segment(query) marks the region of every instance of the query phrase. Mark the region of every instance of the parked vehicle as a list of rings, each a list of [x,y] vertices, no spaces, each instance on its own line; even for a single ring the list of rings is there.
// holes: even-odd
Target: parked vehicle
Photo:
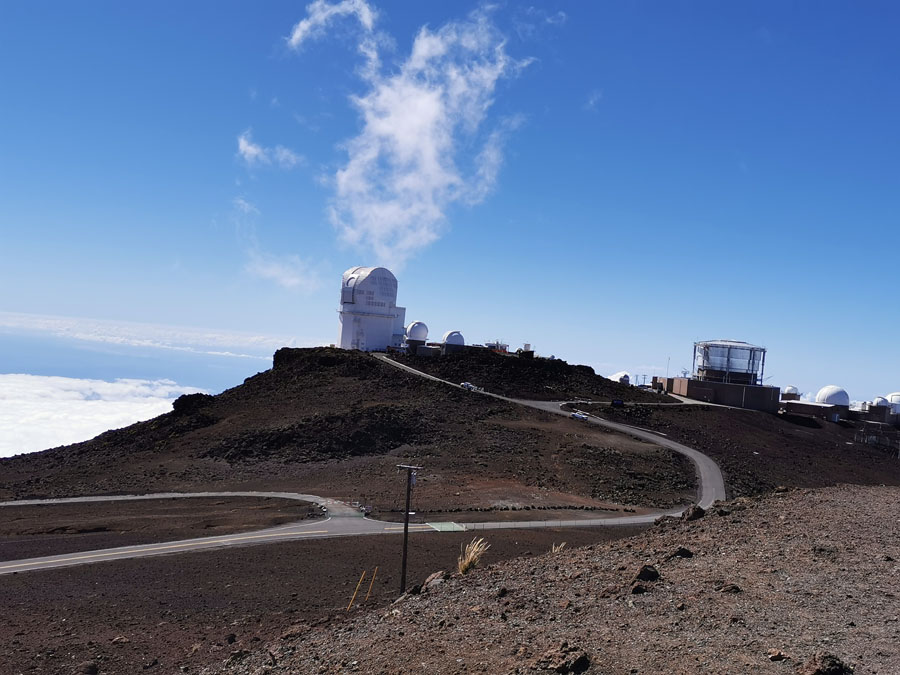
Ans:
[[[582,413],[577,412],[573,412],[570,416],[571,418],[581,420],[587,420],[588,416]]]

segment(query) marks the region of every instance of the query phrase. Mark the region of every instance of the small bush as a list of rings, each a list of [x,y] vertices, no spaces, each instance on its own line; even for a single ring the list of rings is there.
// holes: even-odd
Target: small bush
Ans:
[[[457,570],[462,575],[466,574],[472,569],[477,566],[484,554],[490,546],[483,538],[478,538],[473,540],[462,548],[462,552],[458,559]]]
[[[558,545],[556,544],[552,544],[551,547],[551,553],[553,554],[557,554],[561,552],[565,547],[567,542],[563,542]]]

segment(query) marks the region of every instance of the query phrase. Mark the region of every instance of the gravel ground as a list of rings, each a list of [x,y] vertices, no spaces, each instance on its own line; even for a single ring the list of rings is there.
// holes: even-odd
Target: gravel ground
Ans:
[[[850,670],[827,666],[829,654],[859,673],[900,673],[900,626],[895,580],[900,570],[900,528],[896,514],[900,488],[844,487],[788,492],[727,503],[698,520],[665,522],[636,537],[527,560],[514,560],[477,570],[464,577],[454,576],[428,590],[337,627],[298,628],[298,635],[271,640],[265,648],[238,655],[204,672],[240,675],[271,673],[470,673],[586,672],[591,673],[801,673],[805,675],[839,675]]]
[[[6,506],[0,509],[0,557],[3,561],[89,550],[151,543],[248,531],[321,516],[321,511],[313,505],[295,500],[244,498],[181,498],[172,499],[20,506]]]
[[[117,561],[70,568],[0,576],[0,604],[4,609],[0,623],[0,674],[61,675],[77,674],[196,673],[202,666],[218,663],[236,651],[252,649],[288,633],[305,634],[312,625],[339,627],[371,609],[382,612],[398,595],[402,537],[395,535],[314,540],[190,553],[161,557]],[[635,534],[639,528],[580,528],[492,532],[484,564],[541,554],[564,540],[574,547]],[[410,534],[409,585],[420,582],[432,569],[453,565],[463,543],[471,541],[471,533]],[[363,570],[368,570],[365,587],[351,612],[345,610]],[[364,599],[376,565],[378,570],[368,603]]]

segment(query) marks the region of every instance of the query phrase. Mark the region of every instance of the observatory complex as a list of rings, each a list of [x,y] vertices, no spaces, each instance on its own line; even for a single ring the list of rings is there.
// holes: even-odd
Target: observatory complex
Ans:
[[[402,350],[424,356],[451,353],[465,349],[465,341],[462,334],[456,330],[446,331],[440,343],[427,343],[429,328],[423,321],[413,321],[405,326],[406,308],[397,306],[398,281],[391,271],[382,267],[360,267],[349,268],[342,276],[339,316],[340,322],[339,346],[343,349],[366,351]]]
[[[691,378],[656,378],[656,388],[684,397],[716,404],[774,412],[778,411],[780,389],[763,385],[766,349],[749,343],[735,340],[714,340],[694,343],[693,360],[693,374]]]

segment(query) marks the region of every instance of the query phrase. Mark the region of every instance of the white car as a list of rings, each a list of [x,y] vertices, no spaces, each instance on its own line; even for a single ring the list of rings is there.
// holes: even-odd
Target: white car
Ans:
[[[582,413],[576,412],[574,412],[569,416],[573,419],[583,420],[587,420],[588,416]]]

